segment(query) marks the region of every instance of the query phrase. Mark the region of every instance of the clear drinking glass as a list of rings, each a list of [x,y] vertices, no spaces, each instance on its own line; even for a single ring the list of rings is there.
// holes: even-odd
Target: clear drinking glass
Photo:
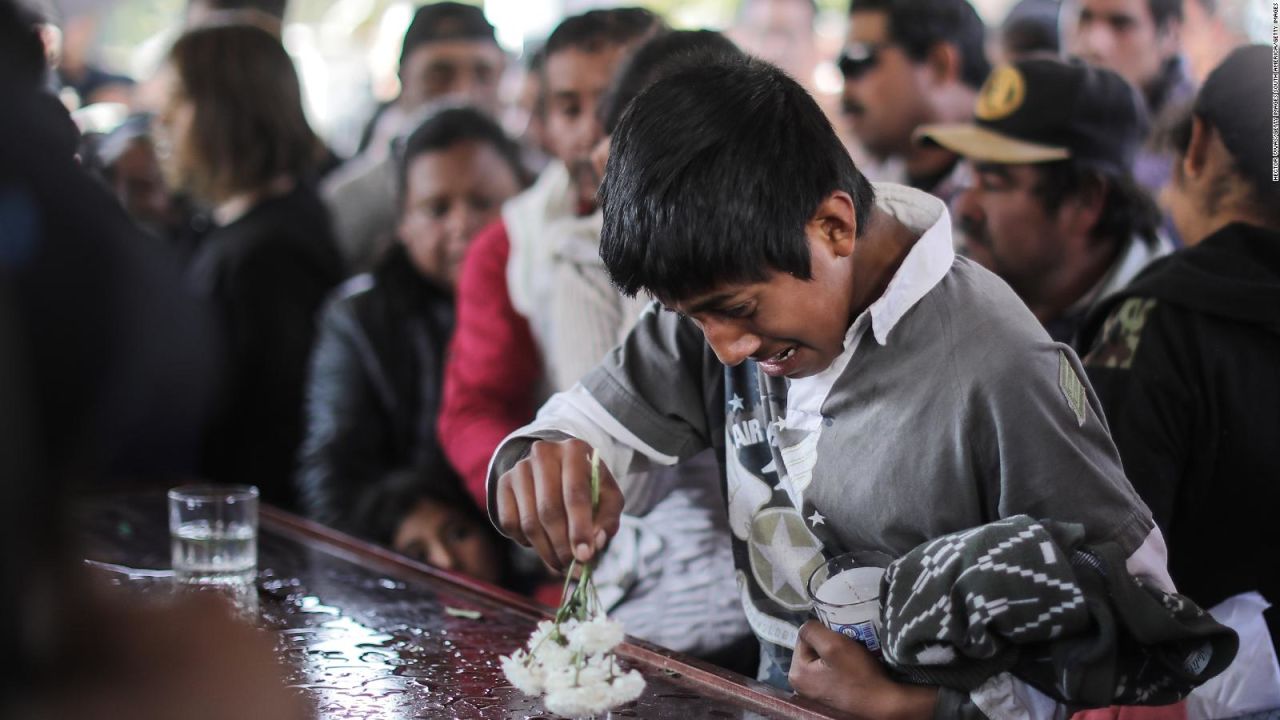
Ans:
[[[176,582],[189,588],[223,591],[244,611],[253,610],[256,605],[256,591],[254,583],[256,577],[259,492],[254,486],[208,485],[190,485],[171,489],[168,493],[169,523],[171,539],[171,560]]]
[[[808,581],[807,588],[814,613],[825,626],[861,643],[877,657],[881,654],[880,634],[881,627],[879,593],[882,576],[891,559],[886,555],[876,552],[851,552],[834,557],[815,569]]]

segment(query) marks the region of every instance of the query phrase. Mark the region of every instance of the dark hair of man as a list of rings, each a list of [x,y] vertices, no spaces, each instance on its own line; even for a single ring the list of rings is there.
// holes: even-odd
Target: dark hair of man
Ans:
[[[730,40],[718,32],[707,30],[669,32],[656,35],[638,48],[615,78],[613,85],[605,95],[599,106],[601,124],[606,134],[612,133],[626,107],[639,92],[657,79],[680,67],[745,58],[745,54]]]
[[[211,11],[228,12],[256,11],[283,22],[287,7],[287,0],[189,0],[188,5],[199,3],[205,6]]]
[[[421,6],[416,11],[403,39],[400,60],[401,66],[406,63],[410,54],[420,47],[433,43],[445,41],[467,41],[482,42],[497,45],[494,28],[487,20],[481,8],[456,2],[437,2]]]
[[[467,141],[490,145],[509,166],[520,187],[526,187],[531,179],[521,159],[519,147],[511,140],[497,123],[482,112],[470,107],[457,107],[442,110],[430,116],[409,135],[399,153],[398,174],[398,186],[402,199],[407,187],[408,168],[414,159],[428,153],[446,151]]]
[[[603,49],[633,42],[665,26],[660,17],[646,9],[635,7],[593,10],[565,19],[553,30],[543,49],[547,58],[568,48],[590,53],[598,52]]]
[[[1161,221],[1161,212],[1146,190],[1139,186],[1130,173],[1100,168],[1090,163],[1068,159],[1037,165],[1039,179],[1033,190],[1042,202],[1046,213],[1054,215],[1069,198],[1102,189],[1105,194],[1101,213],[1091,232],[1092,238],[1121,243],[1136,235],[1151,246],[1157,242],[1157,230]]]
[[[40,85],[46,71],[46,61],[43,45],[36,27],[40,19],[12,0],[0,0],[0,78],[33,89]]]
[[[890,40],[914,60],[922,62],[937,43],[948,43],[956,47],[961,59],[961,79],[968,86],[977,89],[982,85],[990,71],[990,64],[985,51],[986,28],[982,20],[968,0],[851,0],[849,12],[876,11],[887,13],[888,21],[888,33]]]
[[[860,233],[875,199],[872,187],[856,167],[821,109],[805,90],[781,70],[760,60],[750,59],[683,67],[649,85],[629,104],[613,134],[609,161],[600,194],[604,220],[599,251],[616,287],[630,297],[643,289],[668,302],[696,296],[725,284],[764,281],[774,270],[807,280],[812,276],[805,227],[815,210],[835,190],[851,194]]]
[[[180,81],[180,90],[195,107],[190,148],[181,149],[194,164],[191,190],[204,200],[218,202],[240,192],[257,190],[281,175],[302,179],[310,174],[323,149],[305,118],[297,75],[290,59],[278,39],[268,31],[254,25],[215,25],[194,29],[181,36],[168,55]]]
[[[1182,0],[1148,0],[1148,7],[1155,25],[1159,29],[1164,29],[1171,20],[1181,21],[1183,17],[1183,9]]]

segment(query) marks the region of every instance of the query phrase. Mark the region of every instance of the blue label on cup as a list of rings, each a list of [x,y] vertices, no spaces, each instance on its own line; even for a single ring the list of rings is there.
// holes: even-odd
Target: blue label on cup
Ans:
[[[880,655],[881,648],[876,630],[871,620],[857,623],[838,625],[833,629],[861,643],[871,652],[876,655]]]

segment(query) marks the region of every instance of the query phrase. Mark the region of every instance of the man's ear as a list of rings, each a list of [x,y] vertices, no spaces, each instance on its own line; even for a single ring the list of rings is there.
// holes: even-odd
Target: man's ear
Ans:
[[[1192,116],[1192,122],[1191,135],[1186,150],[1181,159],[1182,173],[1188,179],[1199,179],[1205,171],[1210,147],[1215,131],[1198,116]]]
[[[938,85],[944,85],[953,80],[959,82],[962,71],[962,60],[958,49],[955,45],[945,42],[936,42],[929,51],[925,58],[925,64],[929,68],[931,76]]]
[[[833,191],[820,203],[807,224],[808,235],[830,247],[833,254],[838,257],[847,257],[852,255],[857,233],[857,221],[853,198],[845,191]]]

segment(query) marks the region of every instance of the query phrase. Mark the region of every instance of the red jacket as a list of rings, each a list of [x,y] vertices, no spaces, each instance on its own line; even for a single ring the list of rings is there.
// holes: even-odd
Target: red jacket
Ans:
[[[456,297],[456,325],[445,370],[443,404],[439,412],[438,437],[447,458],[462,477],[469,492],[483,510],[486,506],[486,475],[490,459],[503,438],[531,420],[535,414],[534,395],[542,370],[540,356],[527,320],[514,309],[509,296],[506,273],[511,244],[503,220],[497,220],[479,233],[469,248],[461,270]]]

